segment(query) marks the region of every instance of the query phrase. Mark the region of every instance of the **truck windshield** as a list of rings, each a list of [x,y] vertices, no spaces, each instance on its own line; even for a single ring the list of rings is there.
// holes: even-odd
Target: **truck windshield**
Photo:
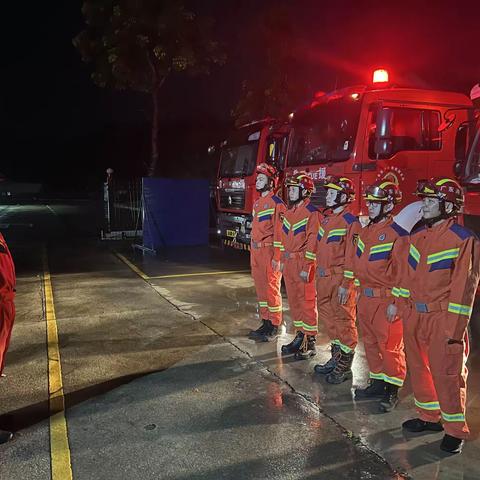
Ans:
[[[301,113],[294,121],[294,129],[292,146],[287,160],[288,166],[300,166],[348,160],[353,150],[361,109],[361,101],[347,96],[318,106]]]
[[[257,158],[257,154],[261,132],[258,128],[249,128],[245,127],[234,132],[222,146],[220,158],[220,168],[219,172],[221,177],[242,177],[251,175],[255,169]]]

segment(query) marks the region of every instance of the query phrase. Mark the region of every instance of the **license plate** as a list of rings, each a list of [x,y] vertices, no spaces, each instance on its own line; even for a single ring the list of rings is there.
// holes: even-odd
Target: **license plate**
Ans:
[[[235,238],[237,236],[237,232],[234,230],[226,230],[226,233],[227,237]]]

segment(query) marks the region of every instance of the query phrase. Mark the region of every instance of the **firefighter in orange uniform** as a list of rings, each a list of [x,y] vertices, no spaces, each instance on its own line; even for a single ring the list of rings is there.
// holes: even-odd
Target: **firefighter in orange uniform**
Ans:
[[[15,316],[15,307],[14,303],[16,279],[14,263],[7,245],[1,233],[0,235],[0,375],[3,376],[3,371],[5,363],[5,359],[9,344]],[[0,430],[0,444],[8,442],[14,435],[10,432]]]
[[[398,389],[403,386],[406,373],[405,358],[403,344],[403,324],[398,315],[391,316],[387,315],[387,306],[392,303],[392,289],[395,284],[397,253],[402,247],[402,243],[407,241],[409,233],[392,220],[391,213],[395,204],[400,203],[402,196],[396,184],[388,181],[381,180],[367,188],[364,194],[369,216],[369,223],[359,234],[355,253],[351,259],[352,269],[359,287],[359,298],[357,304],[357,314],[370,372],[370,385],[363,389],[357,388],[355,392],[355,399],[381,398],[379,408],[381,412],[389,412],[398,404]]]
[[[6,354],[8,349],[15,316],[15,307],[14,303],[16,279],[14,263],[11,255],[3,236],[0,233],[0,375],[2,375],[4,370]]]
[[[275,339],[278,333],[278,328],[282,321],[282,302],[280,289],[281,285],[281,272],[273,269],[272,262],[274,254],[274,227],[276,223],[281,224],[286,207],[283,201],[274,194],[278,173],[274,166],[262,162],[257,168],[256,189],[262,196],[254,203],[251,238],[251,269],[256,289],[262,323],[258,329],[250,332],[248,337],[254,340],[266,342]]]
[[[315,262],[306,255],[306,247],[311,237],[316,235],[318,228],[317,210],[310,202],[310,196],[315,190],[313,180],[304,172],[300,172],[287,179],[286,183],[290,207],[286,212],[279,233],[279,239],[276,243],[276,254],[273,262],[274,268],[283,270],[283,275],[286,287],[291,315],[296,334],[292,342],[282,346],[282,354],[295,354],[295,358],[299,360],[308,358],[316,354],[315,344],[318,327],[317,320],[316,295],[314,279]]]
[[[423,226],[412,231],[409,243],[402,253],[399,264],[400,268],[399,283],[395,291],[398,298],[409,299],[409,307],[404,315],[404,341],[418,417],[404,422],[403,428],[412,432],[446,430],[440,446],[442,450],[452,453],[459,453],[469,432],[465,417],[467,372],[466,363],[468,348],[467,328],[479,280],[480,258],[480,241],[470,230],[458,224],[454,218],[463,205],[464,197],[460,186],[453,179],[437,177],[427,181],[418,181],[416,193],[422,200]],[[395,310],[396,305],[392,304],[389,308]]]
[[[331,358],[324,364],[315,365],[315,372],[326,375],[327,383],[338,384],[352,377],[351,367],[358,338],[355,322],[355,291],[354,280],[352,271],[345,268],[345,258],[353,248],[355,236],[361,228],[357,218],[349,211],[348,206],[354,199],[354,190],[352,181],[345,177],[330,176],[325,179],[323,186],[326,190],[326,203],[327,207],[319,218],[319,226],[307,247],[307,257],[317,262],[316,277],[317,302],[319,318],[324,322],[331,343]]]

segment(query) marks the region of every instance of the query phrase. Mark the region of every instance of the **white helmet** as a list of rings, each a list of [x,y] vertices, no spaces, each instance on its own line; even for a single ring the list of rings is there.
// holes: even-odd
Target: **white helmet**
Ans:
[[[470,98],[472,101],[478,99],[480,99],[480,83],[477,83],[471,90],[470,94]]]

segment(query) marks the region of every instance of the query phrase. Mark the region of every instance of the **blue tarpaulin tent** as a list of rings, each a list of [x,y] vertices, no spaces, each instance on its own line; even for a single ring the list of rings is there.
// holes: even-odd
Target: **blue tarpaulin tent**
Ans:
[[[143,194],[143,247],[155,250],[164,247],[202,245],[208,244],[209,224],[209,184],[207,180],[188,180],[144,177],[142,181]]]

